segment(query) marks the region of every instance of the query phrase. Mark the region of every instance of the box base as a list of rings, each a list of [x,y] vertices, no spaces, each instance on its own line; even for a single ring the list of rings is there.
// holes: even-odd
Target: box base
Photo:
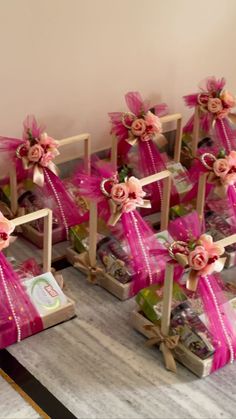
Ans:
[[[202,360],[190,351],[183,345],[180,342],[177,347],[173,350],[174,358],[179,362],[186,367],[196,375],[201,378],[208,376],[211,372],[213,357],[207,358],[206,360]],[[136,309],[131,314],[130,320],[133,327],[135,329],[142,334],[148,338],[153,337],[152,332],[145,329],[144,326],[154,324],[146,318],[141,312]]]
[[[21,226],[22,231],[22,235],[28,240],[42,250],[43,246],[43,240],[44,236],[43,232],[39,232],[39,231],[29,224],[26,224]],[[55,244],[63,241],[66,240],[66,234],[64,228],[60,226],[57,227],[52,230],[52,244]]]
[[[115,296],[119,299],[123,301],[133,297],[131,284],[130,282],[125,284],[120,283],[120,282],[108,274],[104,273],[105,274],[99,274],[97,284]],[[67,248],[66,255],[67,260],[74,266],[75,262],[76,262],[76,258],[78,258],[78,254],[74,249],[70,247],[71,248]],[[83,271],[86,273],[86,270]]]

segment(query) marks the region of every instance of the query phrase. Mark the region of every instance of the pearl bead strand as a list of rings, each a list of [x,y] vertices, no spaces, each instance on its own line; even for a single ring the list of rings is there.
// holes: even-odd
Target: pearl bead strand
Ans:
[[[64,225],[66,232],[66,236],[68,240],[69,234],[69,230],[67,222],[63,208],[60,200],[56,190],[46,170],[44,172],[53,192],[59,208],[59,210],[61,214]]]
[[[226,130],[224,123],[222,119],[220,119],[220,122],[224,133],[228,148],[228,153],[230,152],[232,147],[231,146],[229,138],[227,133]]]
[[[0,267],[0,277],[3,284],[5,293],[13,316],[16,325],[17,331],[17,342],[20,342],[21,340],[21,329],[19,321],[15,311],[7,285],[2,267],[1,265]]]
[[[151,161],[153,167],[154,173],[156,173],[156,169],[154,160],[152,152],[150,145],[150,140],[146,142],[147,146]],[[162,196],[162,192],[160,184],[160,182],[156,182],[158,187],[159,194],[160,196],[161,208],[162,210],[162,203],[163,199]]]
[[[138,226],[138,222],[133,211],[130,212],[132,219],[133,223],[137,234],[139,243],[141,247],[144,258],[147,266],[149,278],[150,278],[150,285],[153,281],[153,280],[151,268],[149,262],[148,257],[146,253],[144,244],[143,243],[140,231]]]

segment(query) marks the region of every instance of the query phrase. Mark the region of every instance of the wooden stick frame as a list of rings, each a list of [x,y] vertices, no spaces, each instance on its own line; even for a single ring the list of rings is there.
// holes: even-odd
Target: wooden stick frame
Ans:
[[[161,230],[167,230],[168,226],[169,218],[170,198],[171,190],[171,173],[167,170],[163,171],[144,178],[139,180],[142,187],[158,181],[163,180],[164,185],[163,186],[163,195],[161,213]],[[96,255],[97,237],[97,224],[98,216],[97,207],[97,203],[91,200],[90,205],[89,232],[89,258],[91,267],[95,268],[97,263]]]
[[[49,209],[42,209],[29,214],[24,215],[11,220],[13,223],[15,227],[20,226],[27,223],[43,218],[44,218],[44,232],[43,255],[43,273],[50,272],[51,270],[52,248],[52,211]]]
[[[59,150],[67,147],[67,146],[84,142],[84,154],[85,167],[86,173],[90,174],[90,166],[91,144],[91,137],[89,133],[80,134],[75,136],[62,139],[58,141],[59,145]],[[15,165],[11,165],[9,172],[10,186],[10,203],[13,214],[16,214],[18,209],[18,205],[17,182],[17,178],[16,169]],[[69,156],[69,158],[60,154],[60,155],[55,158],[54,162],[57,164],[65,163],[72,160]],[[82,156],[80,153],[73,156],[73,160]]]
[[[179,113],[175,113],[177,114],[172,114],[161,117],[160,118],[161,123],[164,124],[176,121],[176,133],[174,151],[174,162],[179,164],[180,160],[181,151],[182,139],[182,115]],[[111,155],[111,162],[114,168],[118,167],[117,166],[117,138],[114,136],[112,136]],[[167,131],[162,131],[165,132]]]

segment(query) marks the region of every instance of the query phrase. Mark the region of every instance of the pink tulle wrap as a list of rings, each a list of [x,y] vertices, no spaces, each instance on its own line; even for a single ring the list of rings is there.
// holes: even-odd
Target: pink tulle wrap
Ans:
[[[48,207],[54,211],[58,220],[65,228],[68,236],[68,228],[73,225],[78,224],[88,219],[88,213],[82,216],[80,215],[77,207],[66,190],[61,179],[46,167],[43,167],[44,177],[44,185],[38,194],[45,197],[45,201]],[[1,170],[0,175],[5,176],[9,173],[9,162],[12,162],[16,166],[17,180],[19,181],[33,175],[32,174],[32,169],[26,170],[23,167],[21,159],[17,158],[16,151],[19,146],[26,142],[29,134],[34,138],[38,138],[43,131],[43,128],[38,126],[36,120],[33,116],[27,116],[24,122],[23,140],[15,139],[14,138],[0,137],[0,168]],[[3,182],[8,182],[8,176]]]
[[[227,153],[236,148],[236,131],[233,127],[228,117],[227,113],[223,116],[217,117],[211,112],[205,109],[201,109],[199,117],[200,117],[200,128],[205,135],[211,135],[216,145],[223,146]],[[214,77],[208,77],[202,81],[199,85],[200,89],[199,93],[192,94],[184,96],[183,98],[186,106],[190,108],[194,108],[199,105],[199,99],[198,101],[199,94],[213,94],[213,96],[217,95],[225,86],[226,80],[222,78],[218,80]],[[184,127],[182,132],[193,134],[194,117],[192,115]]]
[[[138,166],[140,170],[140,177],[148,176],[166,169],[165,163],[160,153],[156,144],[151,139],[146,141],[138,140],[138,155],[139,159]],[[128,163],[127,158],[129,150],[132,146],[126,141],[129,136],[129,130],[122,124],[122,112],[108,113],[112,124],[112,128],[111,132],[119,139],[118,148],[118,156],[120,156],[122,163]],[[137,117],[139,117],[150,110],[158,116],[162,116],[168,113],[168,109],[165,103],[151,107],[148,103],[144,102],[141,96],[138,92],[128,92],[125,96],[126,103],[130,111]],[[156,182],[151,184],[145,189],[150,196],[152,203],[152,211],[160,210],[160,206],[162,198],[162,182]],[[178,196],[176,188],[173,188],[172,193],[172,203],[173,205],[179,202]],[[145,210],[141,213],[147,213],[151,211]]]
[[[150,257],[150,250],[154,248],[158,249],[158,253],[166,253],[165,249],[156,239],[151,228],[144,221],[137,210],[127,213],[123,213],[118,223],[113,227],[111,227],[111,232],[121,240],[126,242],[132,255],[131,262],[136,273],[134,280],[132,284],[131,295],[135,295],[139,290],[154,283],[158,280],[158,272],[164,268],[164,262],[159,260],[155,257]],[[102,194],[100,186],[103,179],[108,179],[115,175],[115,173],[111,165],[105,163],[102,167],[97,165],[96,171],[90,176],[80,171],[77,172],[74,182],[78,187],[82,196],[97,201],[98,207],[98,213],[101,218],[108,222],[110,215],[109,199]]]
[[[0,321],[0,349],[4,348],[33,334],[40,332],[43,328],[43,324],[40,316],[30,300],[18,277],[6,259],[2,252],[0,252],[0,314],[1,312]]]
[[[209,330],[213,338],[215,350],[212,367],[212,371],[214,371],[228,363],[233,361],[236,353],[236,316],[230,304],[226,299],[223,291],[224,287],[219,275],[212,275],[214,274],[199,278],[197,293],[203,301],[204,308]],[[194,213],[180,218],[170,223],[169,230],[170,233],[175,240],[187,241],[193,238],[197,240],[201,233],[201,228],[197,213]],[[174,277],[176,281],[178,278]]]

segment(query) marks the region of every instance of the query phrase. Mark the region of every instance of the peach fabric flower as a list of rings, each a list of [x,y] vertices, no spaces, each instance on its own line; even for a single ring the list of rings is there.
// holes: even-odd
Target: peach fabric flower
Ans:
[[[230,167],[236,167],[236,151],[230,151],[230,153],[224,158],[227,160]]]
[[[208,275],[214,272],[220,272],[223,268],[223,264],[219,261],[219,257],[224,254],[224,249],[223,247],[218,245],[213,242],[213,238],[210,235],[204,234],[202,235],[201,235],[198,242],[200,243],[200,247],[204,248],[208,255],[208,262],[205,267],[204,267],[199,271],[199,275]]]
[[[189,266],[193,269],[199,271],[206,267],[206,266],[208,262],[208,257],[209,259],[208,253],[204,247],[202,246],[196,246],[194,250],[190,252],[188,258],[189,262]]]
[[[228,114],[230,110],[229,108],[223,108],[225,109],[221,109],[223,110],[217,113],[217,117],[218,119],[222,119],[226,117]]]
[[[137,203],[143,203],[143,199],[142,199],[146,194],[143,190],[140,182],[139,179],[138,179],[133,176],[132,176],[127,180],[126,184],[129,192],[129,198],[135,200],[136,200]]]
[[[207,106],[209,111],[213,113],[217,113],[223,110],[223,107],[221,99],[217,98],[209,98],[208,104]]]
[[[6,218],[5,218],[1,212],[0,213],[0,251],[8,246],[10,242],[10,235],[14,230],[14,224]]]
[[[51,137],[50,138],[46,132],[45,132],[41,134],[39,139],[39,143],[41,146],[45,146],[52,149],[57,148],[59,144],[58,143],[56,140]]]
[[[229,91],[225,90],[224,89],[221,93],[220,98],[228,107],[234,107],[235,105],[235,98]]]
[[[236,173],[234,172],[228,174],[227,175],[223,180],[223,184],[226,185],[231,186],[235,184],[236,182]]]
[[[207,234],[202,234],[199,239],[198,242],[205,248],[209,255],[209,257],[220,256],[224,253],[224,249],[223,247],[219,245],[214,243],[213,240],[212,236],[211,236]]]
[[[214,172],[216,175],[217,176],[223,178],[225,177],[230,169],[230,166],[228,160],[225,158],[221,158],[219,159],[218,159],[214,162],[213,167]]]
[[[32,162],[39,162],[44,152],[43,148],[38,144],[36,144],[31,147],[30,147],[28,152],[28,156],[27,156],[29,161]]]
[[[123,204],[122,209],[123,212],[130,212],[135,210],[136,209],[136,205],[135,201],[131,200],[129,200]]]
[[[129,194],[129,190],[126,184],[124,183],[118,183],[120,184],[115,184],[112,186],[111,193],[111,197],[116,203],[120,204],[127,200]]]
[[[145,119],[137,118],[139,119],[134,120],[131,126],[131,130],[134,136],[140,136],[145,132],[146,128],[146,124],[144,120]]]
[[[144,118],[149,132],[161,133],[162,129],[162,125],[160,120],[158,116],[154,115],[151,111],[148,111]]]
[[[51,161],[52,161],[54,157],[52,153],[50,152],[46,152],[48,153],[44,153],[40,161],[40,165],[44,167],[47,167]]]

